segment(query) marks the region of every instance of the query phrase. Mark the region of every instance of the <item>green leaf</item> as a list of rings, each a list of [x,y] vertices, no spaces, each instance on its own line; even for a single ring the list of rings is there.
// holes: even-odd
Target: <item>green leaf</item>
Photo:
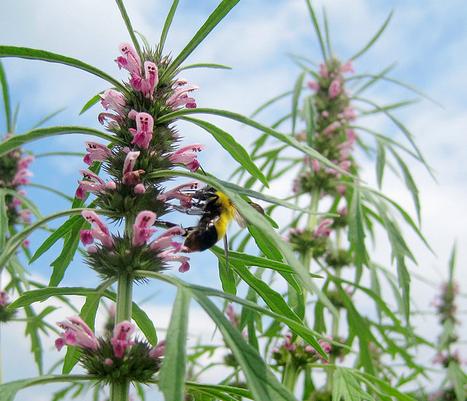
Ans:
[[[75,126],[62,126],[60,127],[52,127],[35,129],[23,134],[13,136],[6,140],[0,143],[0,157],[19,147],[20,147],[27,143],[44,138],[49,137],[70,134],[83,134],[90,135],[108,140],[108,141],[113,142],[117,141],[116,137],[91,128]]]
[[[179,287],[172,312],[171,320],[167,331],[165,352],[160,374],[160,381],[159,386],[166,400],[180,401],[184,401],[184,386],[186,371],[186,359],[187,361],[186,348],[190,295],[184,288]]]
[[[380,141],[378,141],[377,144],[377,156],[376,171],[378,187],[381,189],[386,161],[386,155],[384,146],[382,145]]]
[[[93,380],[93,376],[75,375],[63,375],[53,376],[43,376],[35,378],[19,380],[2,384],[0,384],[0,401],[14,401],[17,394],[20,390],[37,385],[41,385],[51,383],[89,381]]]
[[[249,287],[256,291],[269,307],[270,309],[279,314],[282,314],[299,322],[302,321],[288,305],[281,294],[272,289],[270,286],[260,279],[256,277],[244,266],[238,263],[232,262],[232,266],[239,276],[247,283]]]
[[[79,114],[80,116],[96,104],[101,100],[101,96],[99,95],[103,92],[99,92],[101,93],[97,94],[87,101],[85,105],[84,105]]]
[[[11,105],[10,101],[9,90],[5,71],[2,63],[0,61],[0,84],[2,89],[2,93],[4,106],[5,115],[6,127],[7,132],[13,132],[13,126],[11,112]]]
[[[410,143],[418,157],[418,158],[422,163],[430,174],[434,178],[433,172],[431,168],[426,161],[424,157],[416,144],[412,133],[408,130],[406,126],[399,121],[396,117],[387,111],[382,109],[379,105],[370,100],[356,97],[353,97],[353,99],[372,105],[375,108],[380,110],[384,114],[392,121],[394,125],[398,127],[399,129],[404,135]]]
[[[80,214],[84,210],[89,210],[89,208],[76,208],[52,214],[41,219],[32,224],[26,228],[22,231],[9,238],[3,251],[0,255],[0,267],[4,265],[11,255],[13,255],[16,250],[22,243],[25,238],[32,232],[43,225],[52,220],[65,216]]]
[[[389,23],[392,17],[393,13],[392,10],[380,28],[367,44],[359,51],[353,56],[349,60],[354,60],[366,53],[379,38],[385,30]]]
[[[41,126],[59,114],[65,110],[65,108],[61,108],[47,115],[40,120],[33,126],[32,125],[31,129],[35,129]]]
[[[230,70],[233,68],[231,67],[226,65],[211,63],[198,63],[194,64],[186,65],[179,69],[179,71],[180,71],[197,68],[204,68],[219,69],[223,69]]]
[[[35,183],[30,183],[26,185],[29,187],[31,187],[41,189],[57,195],[66,200],[69,202],[73,202],[73,198],[64,193],[53,188],[48,187],[48,186]]]
[[[418,187],[417,186],[408,167],[399,155],[391,148],[391,152],[395,158],[402,172],[406,186],[411,193],[414,204],[416,211],[417,217],[420,224],[421,219],[421,215],[419,195]]]
[[[197,125],[210,133],[219,144],[241,165],[254,177],[259,179],[265,186],[269,186],[266,178],[251,159],[247,151],[235,140],[233,136],[214,125],[205,121],[193,118],[185,117],[184,119]]]
[[[182,286],[198,293],[204,294],[206,296],[213,296],[222,298],[228,301],[240,304],[252,310],[271,317],[286,324],[290,329],[294,333],[301,337],[310,344],[317,344],[315,348],[325,359],[327,355],[316,340],[316,338],[321,336],[307,327],[305,327],[302,323],[283,315],[281,315],[260,306],[255,303],[233,295],[207,287],[190,284],[176,278],[161,274],[148,271],[137,271],[136,274],[145,277],[149,277],[164,281],[176,286]]]
[[[256,109],[250,116],[250,118],[252,118],[266,108],[280,100],[294,93],[292,92],[294,91],[287,91],[269,100]],[[267,136],[264,137],[267,138]],[[255,153],[254,151],[253,154]]]
[[[448,378],[454,388],[456,395],[457,400],[461,401],[466,399],[466,393],[464,387],[467,383],[467,376],[463,371],[458,363],[451,361],[448,367]]]
[[[68,267],[72,261],[78,248],[80,239],[79,233],[81,227],[75,227],[71,232],[67,234],[63,244],[63,248],[59,256],[51,263],[51,267],[53,267],[53,271],[49,282],[49,286],[58,286],[62,281],[66,271]]]
[[[257,351],[243,339],[242,334],[236,329],[231,324],[223,314],[207,296],[200,292],[194,292],[193,294],[197,301],[203,308],[217,325],[223,336],[224,340],[231,350],[235,358],[238,362],[247,380],[248,386],[256,400],[279,401],[296,401],[295,397],[282,385],[272,373]]]
[[[221,281],[223,290],[228,293],[235,295],[237,291],[236,284],[235,276],[231,267],[226,265],[225,255],[224,257],[218,257],[218,265],[219,277]],[[229,252],[229,263],[230,261],[230,251],[228,250],[226,251]]]
[[[352,199],[349,212],[349,223],[348,238],[355,255],[355,263],[361,267],[367,260],[367,254],[365,244],[365,232],[364,228],[359,185],[354,186]]]
[[[49,62],[62,64],[77,68],[99,77],[107,81],[122,91],[126,91],[125,87],[118,81],[109,75],[95,67],[73,58],[54,53],[47,51],[23,47],[7,46],[0,46],[0,58],[7,57],[15,57],[27,59],[39,60]]]
[[[122,17],[124,21],[131,39],[134,46],[136,50],[140,57],[142,56],[140,45],[136,37],[135,32],[132,26],[131,22],[127,13],[124,5],[123,0],[116,0],[116,2]]]
[[[23,206],[30,210],[37,218],[42,218],[42,216],[37,206],[29,199],[20,193],[18,191],[6,188],[2,188],[0,191],[4,193],[20,200]]]
[[[58,228],[41,244],[32,257],[29,262],[30,264],[37,260],[41,256],[60,239],[77,227],[81,228],[85,222],[80,215],[72,217],[66,221]]]
[[[97,293],[98,289],[93,289],[82,287],[49,287],[41,289],[33,290],[24,292],[21,296],[11,303],[7,308],[15,309],[36,303],[44,301],[53,296],[73,295],[86,297]],[[132,318],[144,334],[149,342],[153,345],[157,343],[157,334],[153,322],[141,308],[135,303],[132,304]],[[116,294],[107,290],[101,295],[115,302],[116,300]]]
[[[357,379],[353,375],[351,370],[343,368],[338,367],[334,372],[333,378],[332,401],[339,401],[343,399],[345,401],[361,401],[365,400],[370,401],[374,401],[374,398],[363,390],[360,385]]]
[[[0,252],[2,252],[4,247],[8,232],[8,218],[5,199],[6,195],[5,191],[0,191]]]
[[[297,79],[295,84],[294,89],[292,100],[292,134],[293,136],[296,132],[296,127],[298,112],[298,105],[300,97],[301,92],[303,87],[303,83],[306,73],[307,72],[302,72]]]
[[[304,108],[303,112],[306,125],[307,143],[310,146],[312,146],[314,137],[316,130],[316,111],[312,96],[310,96],[304,99]]]
[[[170,65],[166,73],[171,73],[175,71],[188,57],[209,34],[231,10],[240,0],[222,0],[216,9],[212,13],[190,41]]]
[[[457,244],[455,243],[452,248],[450,257],[449,262],[449,277],[448,282],[452,285],[454,278],[454,271],[456,266],[457,252]]]
[[[196,108],[194,109],[185,109],[168,113],[159,119],[159,123],[167,122],[177,118],[185,118],[186,115],[193,114],[208,114],[220,116],[240,122],[257,129],[272,136],[298,150],[305,153],[321,162],[325,165],[338,171],[345,176],[352,176],[347,172],[323,156],[314,149],[299,142],[295,138],[283,134],[273,129],[263,125],[240,114],[224,110],[205,108]]]
[[[159,50],[160,54],[162,54],[164,46],[165,46],[166,39],[171,25],[176,11],[179,3],[179,0],[173,0],[171,7],[167,16],[165,20],[159,43]]]
[[[318,38],[319,43],[323,59],[325,62],[327,59],[326,50],[322,34],[320,28],[319,24],[314,11],[310,0],[306,0],[307,5],[310,16],[312,20],[313,26],[316,34]]]

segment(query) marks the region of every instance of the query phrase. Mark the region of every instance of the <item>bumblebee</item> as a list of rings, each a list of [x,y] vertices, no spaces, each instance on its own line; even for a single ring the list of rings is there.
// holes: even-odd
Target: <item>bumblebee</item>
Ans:
[[[196,226],[184,228],[186,231],[184,245],[187,252],[195,252],[207,250],[213,246],[219,241],[224,239],[224,245],[227,246],[227,240],[226,233],[229,225],[234,219],[243,229],[246,225],[246,222],[237,210],[231,200],[223,193],[212,187],[206,187],[195,191],[191,196],[192,206],[188,208],[175,207],[176,210],[189,214],[201,216]],[[263,215],[264,211],[257,203],[248,202]]]

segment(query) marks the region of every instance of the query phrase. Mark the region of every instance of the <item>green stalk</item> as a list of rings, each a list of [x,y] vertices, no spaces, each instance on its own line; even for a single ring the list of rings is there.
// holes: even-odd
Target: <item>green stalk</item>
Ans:
[[[321,190],[317,188],[312,191],[309,208],[309,214],[306,229],[312,232],[317,223],[317,215]],[[292,360],[288,360],[284,368],[282,381],[284,385],[293,392],[297,380],[300,372],[293,362]],[[310,249],[304,254],[303,253],[301,260],[304,266],[309,270],[314,252]],[[295,296],[295,290],[289,286],[289,296]],[[307,292],[304,290],[303,297],[303,305],[306,305]]]
[[[117,297],[116,307],[115,324],[119,323],[126,320],[131,321],[132,304],[133,276],[128,273],[121,273],[118,278]],[[129,389],[130,381],[123,381],[118,383],[112,383],[110,390],[110,401],[129,401]],[[132,227],[130,219],[126,219],[125,232],[131,236],[131,227]]]
[[[295,388],[296,382],[300,373],[298,368],[295,363],[294,364],[292,360],[289,360],[284,368],[282,381],[284,386],[290,390],[293,394]]]

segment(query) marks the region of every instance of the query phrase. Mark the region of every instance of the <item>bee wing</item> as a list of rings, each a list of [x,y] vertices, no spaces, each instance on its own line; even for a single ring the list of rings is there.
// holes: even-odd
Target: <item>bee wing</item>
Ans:
[[[245,228],[247,225],[247,223],[245,219],[235,207],[234,214],[234,218],[237,223],[241,228]]]

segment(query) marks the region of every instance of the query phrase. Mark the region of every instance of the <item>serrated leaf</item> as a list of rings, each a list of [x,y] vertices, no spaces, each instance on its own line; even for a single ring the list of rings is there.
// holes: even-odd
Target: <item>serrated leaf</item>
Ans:
[[[373,397],[362,389],[358,381],[354,376],[350,370],[343,368],[338,368],[334,371],[333,378],[332,401],[338,401],[342,400],[347,401],[374,401]]]
[[[296,130],[297,117],[299,113],[298,110],[299,101],[301,92],[303,87],[303,83],[305,76],[306,72],[302,72],[297,79],[295,84],[294,89],[292,100],[292,134],[295,134]]]

